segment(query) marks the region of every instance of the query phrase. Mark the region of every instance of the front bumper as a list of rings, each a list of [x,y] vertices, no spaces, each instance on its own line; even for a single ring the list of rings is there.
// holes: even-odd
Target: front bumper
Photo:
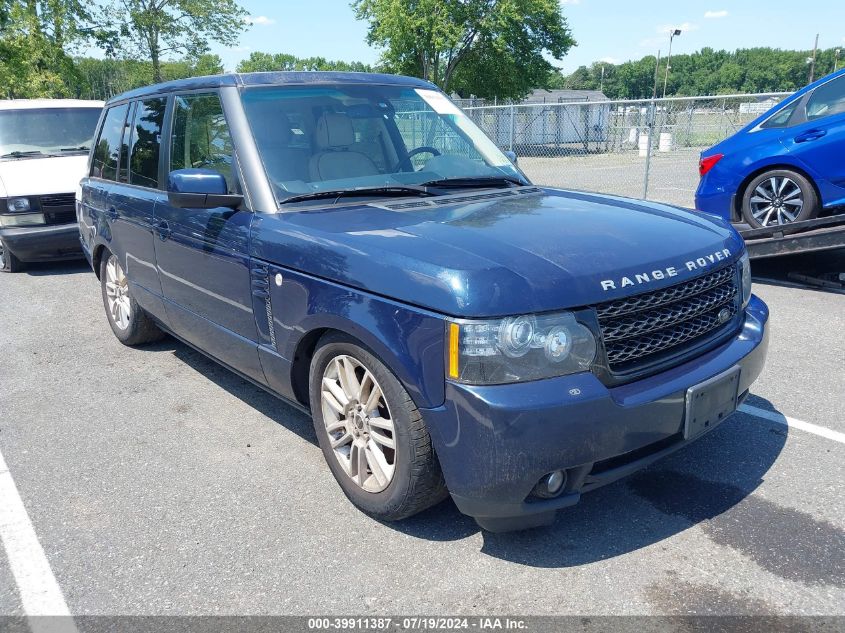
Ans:
[[[476,518],[481,526],[494,532],[550,524],[557,509],[577,504],[581,494],[623,477],[688,444],[683,435],[686,390],[734,366],[740,366],[739,393],[745,395],[763,369],[768,343],[768,307],[758,298],[752,296],[741,331],[732,340],[692,360],[657,375],[610,389],[589,373],[519,384],[480,387],[448,383],[445,405],[423,411],[451,495],[460,511]],[[530,493],[541,477],[553,470],[565,470],[568,480],[561,495],[552,499],[534,498]]]
[[[65,224],[25,227],[9,227],[0,229],[0,235],[7,249],[23,262],[42,262],[81,258],[82,252],[80,242],[78,225],[75,223]]]

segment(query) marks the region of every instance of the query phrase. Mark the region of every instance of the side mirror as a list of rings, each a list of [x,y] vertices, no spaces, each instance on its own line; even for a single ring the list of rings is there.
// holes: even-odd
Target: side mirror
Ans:
[[[504,155],[510,160],[510,162],[517,166],[518,163],[518,159],[517,155],[514,151],[510,150],[506,150],[508,151],[504,151]]]
[[[168,179],[168,200],[171,205],[178,208],[209,209],[224,207],[235,209],[243,203],[243,195],[227,193],[228,189],[226,181],[223,175],[213,170],[205,169],[181,169],[170,172]]]

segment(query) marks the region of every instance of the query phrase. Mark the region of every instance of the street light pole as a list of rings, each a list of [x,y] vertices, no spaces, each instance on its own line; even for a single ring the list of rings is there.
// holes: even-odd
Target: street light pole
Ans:
[[[667,63],[664,77],[663,98],[665,98],[667,89],[668,77],[670,68],[672,45],[673,37],[681,35],[681,29],[671,29],[670,32],[670,41],[668,54],[667,59]]]
[[[809,82],[807,83],[813,83],[814,79],[815,67],[817,51],[819,34],[817,34],[815,38],[815,42],[814,46],[813,53],[811,60]]]

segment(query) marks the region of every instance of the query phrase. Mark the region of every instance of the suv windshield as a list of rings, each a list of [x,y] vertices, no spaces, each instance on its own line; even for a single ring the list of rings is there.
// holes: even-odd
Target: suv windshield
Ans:
[[[356,85],[262,87],[245,90],[241,98],[265,168],[279,202],[308,193],[412,185],[457,180],[464,181],[465,186],[483,186],[489,178],[489,186],[510,186],[511,181],[527,183],[521,174],[498,148],[473,124],[471,120],[439,91],[404,86]]]
[[[78,108],[49,108],[0,110],[0,158],[34,157],[79,152],[87,152],[91,145],[101,109],[94,107]]]

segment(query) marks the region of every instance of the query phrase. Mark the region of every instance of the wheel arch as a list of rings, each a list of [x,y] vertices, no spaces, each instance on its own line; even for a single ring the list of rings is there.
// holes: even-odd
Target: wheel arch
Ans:
[[[104,253],[110,252],[108,248],[105,244],[97,244],[94,248],[92,252],[92,266],[98,280],[100,279],[100,266]]]

